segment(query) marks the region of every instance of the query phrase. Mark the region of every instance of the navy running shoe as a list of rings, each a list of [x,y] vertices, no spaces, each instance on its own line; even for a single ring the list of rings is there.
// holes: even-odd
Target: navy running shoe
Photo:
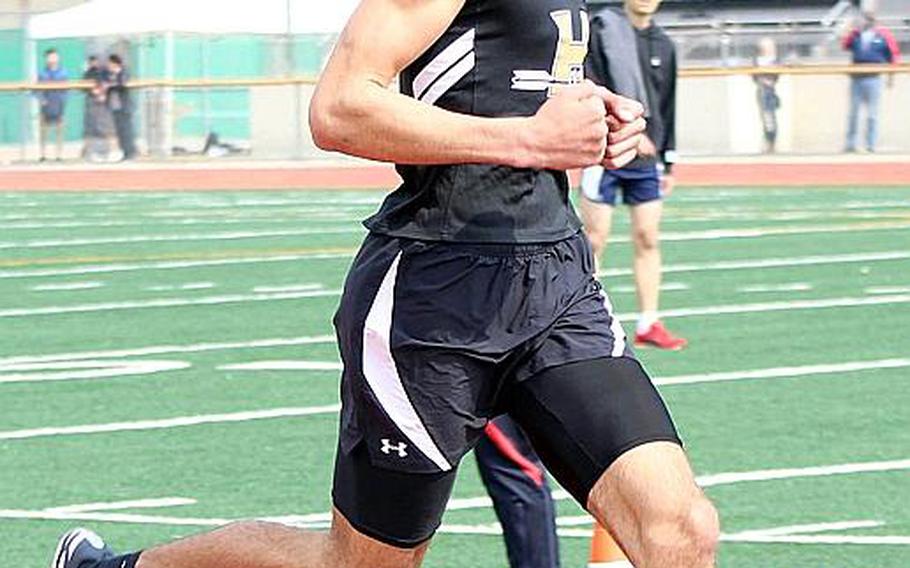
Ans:
[[[59,540],[50,568],[91,568],[100,562],[115,556],[113,550],[107,546],[101,537],[92,531],[82,528],[76,528],[63,535]]]

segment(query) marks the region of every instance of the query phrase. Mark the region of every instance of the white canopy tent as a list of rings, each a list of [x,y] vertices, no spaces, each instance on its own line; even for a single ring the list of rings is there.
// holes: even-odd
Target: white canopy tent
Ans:
[[[333,0],[329,2],[316,2],[308,0],[91,0],[74,7],[33,17],[30,22],[28,32],[31,39],[52,39],[78,37],[129,36],[163,33],[229,34],[332,34],[340,32],[359,0]]]
[[[35,41],[68,38],[130,38],[148,36],[161,36],[165,42],[164,78],[175,77],[175,36],[183,34],[209,35],[213,36],[234,34],[279,36],[334,35],[339,33],[360,0],[332,0],[325,2],[310,0],[90,0],[73,7],[32,17],[28,26],[29,53],[34,54]],[[163,124],[173,124],[174,110],[173,89],[164,89],[161,105],[161,115]],[[172,128],[165,128],[159,142],[154,143],[159,152],[169,153],[174,135]],[[300,106],[300,89],[298,85],[296,92],[298,113]],[[296,144],[300,153],[303,138],[298,134]],[[295,123],[301,123],[301,116],[296,116]],[[208,107],[207,93],[204,104]]]

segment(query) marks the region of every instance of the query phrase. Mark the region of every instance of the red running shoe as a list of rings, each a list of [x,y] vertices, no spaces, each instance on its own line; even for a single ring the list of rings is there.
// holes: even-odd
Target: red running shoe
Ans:
[[[655,347],[661,349],[676,351],[681,350],[687,346],[688,342],[686,339],[674,336],[666,329],[662,322],[658,321],[653,324],[646,333],[636,333],[635,342],[636,347]]]

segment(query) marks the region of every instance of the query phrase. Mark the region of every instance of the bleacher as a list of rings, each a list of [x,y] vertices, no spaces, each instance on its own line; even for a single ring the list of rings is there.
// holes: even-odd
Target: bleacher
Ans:
[[[846,62],[846,56],[840,48],[840,39],[845,30],[859,10],[859,2],[844,0],[664,0],[657,20],[677,41],[683,65],[704,65],[733,66],[747,64],[754,58],[757,43],[762,37],[769,36],[776,40],[784,64]],[[910,52],[910,11],[905,0],[877,0],[877,11],[880,21],[892,30],[906,52]],[[594,7],[621,6],[622,0],[589,1]]]

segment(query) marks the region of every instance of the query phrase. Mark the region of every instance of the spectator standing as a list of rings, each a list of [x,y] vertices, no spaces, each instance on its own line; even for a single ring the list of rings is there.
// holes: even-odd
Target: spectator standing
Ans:
[[[56,160],[61,162],[63,151],[64,125],[64,117],[67,94],[66,89],[39,90],[40,114],[40,161],[43,162],[47,160],[46,148],[48,140],[51,134],[51,130],[55,130],[56,150]],[[53,47],[45,51],[45,67],[39,73],[38,79],[39,83],[52,83],[67,82],[69,78],[68,73],[60,64],[58,52]]]
[[[611,229],[614,210],[620,193],[630,212],[634,250],[634,271],[640,312],[636,332],[636,345],[679,351],[687,345],[686,340],[671,333],[659,319],[659,301],[662,270],[662,260],[659,240],[664,198],[670,196],[674,187],[672,167],[676,159],[675,131],[676,125],[677,58],[675,46],[667,34],[652,20],[663,0],[624,0],[624,10],[606,8],[598,12],[591,24],[592,32],[585,73],[592,80],[619,94],[643,102],[647,113],[647,133],[638,149],[638,158],[620,170],[606,171],[599,167],[588,168],[583,175],[581,209],[587,235],[597,260],[605,250]]]
[[[84,119],[84,140],[83,157],[91,161],[107,159],[110,151],[110,145],[109,141],[114,131],[113,119],[107,105],[107,98],[105,84],[107,77],[107,72],[97,57],[93,55],[88,59],[82,79],[93,84],[86,93]]]
[[[879,108],[883,82],[881,73],[872,72],[851,75],[851,99],[846,147],[846,152],[856,152],[858,147],[859,127],[859,117],[861,107],[865,107],[867,116],[866,149],[872,153],[877,149]],[[887,28],[877,25],[875,14],[870,11],[865,11],[860,21],[844,39],[843,48],[851,52],[853,64],[895,64],[899,62],[900,56],[899,46],[891,32]],[[889,87],[893,86],[893,74],[889,79]]]
[[[107,97],[107,104],[113,116],[118,142],[123,154],[123,160],[131,160],[136,157],[136,153],[132,121],[132,103],[128,85],[130,75],[119,55],[113,54],[108,58]]]
[[[764,136],[764,153],[775,153],[778,133],[778,124],[777,113],[781,105],[781,101],[777,91],[778,75],[773,73],[763,73],[754,75],[757,91],[757,96]],[[758,54],[755,60],[755,67],[773,67],[779,65],[779,60],[777,52],[777,47],[773,39],[765,36],[760,42],[758,48]]]

